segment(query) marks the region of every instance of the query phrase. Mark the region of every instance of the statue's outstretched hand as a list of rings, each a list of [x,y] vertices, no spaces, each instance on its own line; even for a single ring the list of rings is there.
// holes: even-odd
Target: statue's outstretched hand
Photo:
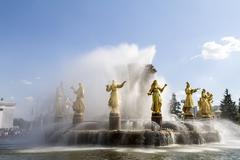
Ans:
[[[125,80],[121,85],[122,88],[126,82]]]

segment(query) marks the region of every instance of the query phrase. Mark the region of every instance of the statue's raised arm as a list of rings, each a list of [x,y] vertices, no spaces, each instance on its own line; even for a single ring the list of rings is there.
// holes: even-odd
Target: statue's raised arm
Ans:
[[[72,86],[69,88],[72,89],[75,94],[77,93],[77,90]]]
[[[191,93],[195,93],[201,89],[199,88],[195,88],[197,89],[191,89]]]
[[[106,85],[106,91],[109,92],[111,91],[111,86],[110,85]]]
[[[117,88],[122,88],[126,82],[125,80],[123,83],[117,85]]]
[[[167,86],[167,84],[165,84],[163,88],[160,88],[160,90],[162,93]]]

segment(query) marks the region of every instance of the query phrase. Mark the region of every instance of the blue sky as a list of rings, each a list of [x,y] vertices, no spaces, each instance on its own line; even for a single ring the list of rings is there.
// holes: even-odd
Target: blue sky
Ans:
[[[20,107],[24,107],[24,99],[30,99],[38,94],[41,89],[53,84],[54,74],[60,73],[59,68],[66,58],[86,53],[98,47],[109,45],[115,46],[124,43],[135,44],[142,48],[146,47],[150,45],[155,45],[157,53],[154,59],[154,64],[160,73],[171,86],[172,90],[179,93],[185,88],[185,81],[190,81],[193,86],[207,88],[216,95],[216,104],[220,100],[225,88],[229,88],[235,99],[240,96],[240,76],[238,76],[240,68],[240,53],[239,49],[240,23],[239,19],[240,13],[239,7],[240,1],[234,0],[181,0],[171,0],[167,1],[157,0],[148,1],[140,0],[123,0],[119,1],[105,0],[101,1],[95,0],[50,0],[0,0],[0,54],[1,58],[0,69],[0,95],[4,97],[13,97]],[[226,37],[231,37],[225,41]]]

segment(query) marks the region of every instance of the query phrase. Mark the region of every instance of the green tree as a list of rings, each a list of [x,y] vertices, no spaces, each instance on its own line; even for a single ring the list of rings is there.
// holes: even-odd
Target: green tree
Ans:
[[[234,101],[232,100],[231,95],[228,90],[227,88],[225,91],[225,92],[223,100],[222,100],[220,105],[220,109],[222,112],[221,117],[224,118],[229,119],[233,121],[237,121],[238,112],[237,107]]]
[[[179,101],[177,101],[176,95],[174,92],[172,95],[172,99],[170,101],[170,112],[173,114],[175,114],[180,117],[182,112],[181,109],[181,105]]]
[[[240,98],[239,98],[238,111],[237,117],[236,120],[240,125]]]
[[[15,118],[13,121],[13,125],[16,126],[17,126],[21,129],[29,129],[30,125],[30,122],[25,120],[21,118]]]
[[[240,98],[239,98],[238,111],[239,115],[240,113]]]

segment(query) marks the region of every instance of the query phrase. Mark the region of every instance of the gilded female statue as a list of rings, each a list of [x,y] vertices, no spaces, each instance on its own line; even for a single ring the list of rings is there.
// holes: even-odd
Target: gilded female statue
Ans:
[[[164,90],[167,85],[168,84],[163,85],[165,86],[161,88],[158,84],[157,80],[154,80],[148,93],[148,95],[152,95],[152,105],[151,109],[153,113],[161,113],[162,102],[161,95],[161,94]]]
[[[199,89],[200,88],[194,89],[192,89],[189,83],[190,82],[186,82],[186,89],[185,87],[186,98],[184,103],[183,110],[184,114],[189,114],[189,115],[191,114],[192,116],[191,109],[191,107],[192,109],[194,105],[193,101],[192,94],[197,92]]]
[[[73,87],[71,87],[71,88],[75,94],[76,95],[76,99],[73,103],[73,108],[74,112],[79,114],[83,114],[85,110],[84,99],[84,91],[83,87],[81,83],[79,83],[79,87],[80,88],[76,89]]]
[[[205,89],[202,90],[202,91],[200,100],[198,102],[199,108],[201,115],[201,116],[206,117],[204,116],[208,116],[209,110],[209,106],[207,94]]]
[[[108,92],[112,92],[110,93],[110,97],[108,103],[108,104],[111,109],[111,113],[117,113],[118,115],[119,111],[119,103],[118,92],[118,88],[122,88],[126,82],[127,81],[122,82],[124,83],[118,84],[113,80],[111,85],[106,85],[106,91]]]
[[[62,116],[63,113],[62,109],[63,111],[63,107],[64,95],[65,97],[64,92],[63,85],[62,81],[60,85],[56,90],[56,102],[55,106],[56,110],[56,116]]]
[[[212,108],[213,98],[213,94],[212,94],[208,92],[207,91],[207,95],[208,109],[208,114],[211,115],[212,115]]]

